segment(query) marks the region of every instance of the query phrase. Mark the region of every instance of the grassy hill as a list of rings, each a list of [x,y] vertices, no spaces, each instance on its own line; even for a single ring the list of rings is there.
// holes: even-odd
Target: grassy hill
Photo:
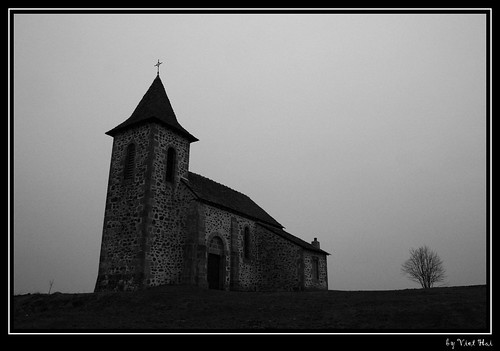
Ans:
[[[208,332],[212,331],[231,332],[426,332],[487,332],[489,327],[489,304],[487,287],[477,286],[385,291],[328,291],[306,292],[233,292],[201,289],[189,286],[164,286],[131,293],[121,292],[66,294],[62,293],[17,295],[11,298],[11,331],[16,332],[90,331],[95,332],[147,331],[156,332]]]

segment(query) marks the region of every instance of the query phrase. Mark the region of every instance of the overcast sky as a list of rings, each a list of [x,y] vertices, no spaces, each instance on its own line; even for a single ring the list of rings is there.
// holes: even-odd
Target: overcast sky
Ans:
[[[14,74],[13,193],[14,293],[48,292],[50,279],[54,281],[52,292],[92,292],[97,276],[112,140],[105,133],[129,117],[156,76],[155,62],[161,60],[160,75],[180,124],[200,140],[191,145],[190,170],[248,195],[291,233],[309,242],[317,237],[328,256],[329,289],[342,290],[381,290],[419,287],[399,272],[410,248],[428,244],[442,258],[447,272],[446,286],[486,284],[486,17],[480,14],[293,14],[85,15],[15,14],[12,70]]]

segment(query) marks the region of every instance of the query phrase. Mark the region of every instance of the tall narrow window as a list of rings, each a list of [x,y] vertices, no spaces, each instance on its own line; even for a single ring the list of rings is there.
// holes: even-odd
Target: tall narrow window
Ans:
[[[244,257],[245,259],[249,259],[250,257],[250,234],[249,229],[250,228],[246,227],[244,229],[243,241]]]
[[[124,169],[124,176],[123,174],[124,179],[131,179],[133,178],[135,163],[135,145],[136,144],[132,143],[127,146],[125,158]]]
[[[170,147],[167,152],[166,179],[167,182],[173,182],[174,180],[176,161],[176,156],[175,149],[171,147]]]
[[[315,281],[319,280],[319,266],[318,259],[317,257],[313,257],[312,260],[312,276]]]

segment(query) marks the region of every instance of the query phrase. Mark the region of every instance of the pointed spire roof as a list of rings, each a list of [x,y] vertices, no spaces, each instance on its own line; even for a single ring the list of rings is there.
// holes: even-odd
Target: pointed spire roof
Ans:
[[[157,75],[153,82],[129,118],[111,130],[105,133],[111,136],[115,136],[120,131],[131,126],[149,121],[155,121],[179,133],[187,138],[191,142],[198,141],[198,139],[192,135],[179,124],[164,87],[159,75]]]

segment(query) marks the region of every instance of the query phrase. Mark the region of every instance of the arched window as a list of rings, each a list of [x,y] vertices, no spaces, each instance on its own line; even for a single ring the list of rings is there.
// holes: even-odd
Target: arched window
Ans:
[[[124,171],[123,175],[124,179],[131,179],[133,178],[135,163],[135,145],[136,144],[132,143],[127,146],[124,165]]]
[[[247,227],[244,228],[243,243],[243,250],[245,260],[250,258],[250,235],[249,228]]]
[[[175,149],[171,147],[170,147],[167,152],[166,177],[166,181],[169,182],[173,182],[174,180],[176,164],[176,156]]]

